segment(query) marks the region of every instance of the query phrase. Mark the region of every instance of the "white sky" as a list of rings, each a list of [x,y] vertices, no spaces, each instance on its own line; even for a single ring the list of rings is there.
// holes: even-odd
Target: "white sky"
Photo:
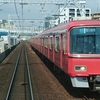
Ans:
[[[45,5],[44,8],[43,12],[44,11],[43,13],[41,10],[43,6],[42,4],[42,6],[38,4],[39,5],[33,5],[35,4],[31,5],[33,4],[27,4],[29,5],[24,5],[24,9],[23,18],[28,19],[42,19],[48,15],[50,15],[51,13],[51,15],[56,12],[56,8],[55,10],[52,5]],[[15,10],[15,5],[13,4],[3,4],[5,5],[0,4],[0,19],[17,19],[17,18]],[[86,0],[86,7],[91,9],[93,13],[94,12],[100,12],[100,0]],[[20,17],[21,18],[22,18],[22,14],[21,5],[17,4],[16,5],[18,13],[18,14]],[[51,0],[47,0],[49,1]]]
[[[92,12],[100,12],[100,0],[86,0],[86,6],[89,8],[91,8]]]

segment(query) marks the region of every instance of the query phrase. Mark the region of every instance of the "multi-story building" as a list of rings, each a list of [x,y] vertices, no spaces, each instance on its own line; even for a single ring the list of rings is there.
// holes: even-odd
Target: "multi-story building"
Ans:
[[[45,23],[44,24],[45,28],[49,28],[54,26],[58,24],[58,19],[59,21],[58,17],[46,17],[45,19]]]
[[[92,18],[91,13],[91,9],[89,8],[84,8],[84,9],[73,7],[65,7],[67,8],[62,9],[64,8],[60,8],[60,14],[57,15],[60,15],[55,18],[53,17],[46,17],[45,20],[45,28],[49,28],[61,23],[66,23],[72,20],[78,20],[87,19],[91,19]]]
[[[62,9],[64,8],[60,8],[60,15],[62,16],[59,17],[60,21],[60,23],[65,23],[71,20],[76,20],[87,19],[91,19],[91,9],[89,8],[84,8],[84,9],[73,7],[68,7],[66,8]]]
[[[92,15],[92,19],[100,19],[100,12],[96,12],[98,13],[93,13]]]

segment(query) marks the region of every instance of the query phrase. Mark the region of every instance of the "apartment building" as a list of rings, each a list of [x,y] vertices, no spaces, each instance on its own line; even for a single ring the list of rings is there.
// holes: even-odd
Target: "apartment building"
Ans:
[[[73,7],[68,7],[66,8],[62,9],[64,8],[60,8],[60,16],[61,14],[60,19],[60,23],[65,23],[71,20],[76,20],[87,19],[91,19],[91,9],[89,8],[84,8],[84,9]]]

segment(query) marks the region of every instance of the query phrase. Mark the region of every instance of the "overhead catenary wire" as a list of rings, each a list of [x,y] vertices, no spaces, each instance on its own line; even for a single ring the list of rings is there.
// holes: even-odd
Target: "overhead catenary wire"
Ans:
[[[16,3],[16,0],[14,0],[14,3],[16,14],[18,18],[19,20],[20,18],[18,14]]]
[[[16,4],[16,0],[14,0],[15,11],[19,21],[19,26],[21,26],[20,23],[20,15],[19,17],[18,12]]]

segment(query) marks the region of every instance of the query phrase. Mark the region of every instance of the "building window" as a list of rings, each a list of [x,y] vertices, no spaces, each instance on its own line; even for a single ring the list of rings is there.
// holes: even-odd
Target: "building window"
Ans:
[[[75,13],[69,13],[69,16],[74,17],[75,17]]]
[[[86,11],[86,13],[89,13],[90,12],[87,8]]]
[[[80,17],[82,15],[79,13],[77,13],[77,16]]]
[[[64,15],[65,16],[66,16],[65,12]]]
[[[77,9],[77,13],[80,13],[80,11],[81,10]]]
[[[89,17],[89,14],[86,14],[86,17]]]
[[[77,16],[80,17],[81,16],[80,11],[81,10],[77,9]]]
[[[63,10],[66,11],[66,9]]]
[[[75,12],[75,9],[69,9],[69,12]]]

